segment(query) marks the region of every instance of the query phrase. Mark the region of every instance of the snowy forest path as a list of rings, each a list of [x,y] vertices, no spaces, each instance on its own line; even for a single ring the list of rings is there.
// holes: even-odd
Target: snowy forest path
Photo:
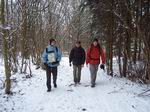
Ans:
[[[13,100],[13,111],[11,112],[84,112],[82,111],[91,112],[150,112],[150,98],[148,97],[139,97],[138,94],[144,91],[147,87],[138,85],[138,84],[129,81],[125,79],[116,77],[112,78],[109,76],[107,76],[105,72],[99,69],[95,88],[91,88],[90,85],[90,73],[88,67],[85,66],[82,70],[81,85],[76,85],[78,86],[70,85],[72,86],[69,85],[73,83],[73,76],[72,71],[73,71],[72,67],[69,67],[68,61],[68,57],[63,57],[60,65],[58,68],[58,77],[57,82],[58,88],[53,88],[53,84],[52,86],[52,90],[51,92],[47,92],[46,83],[46,75],[45,71],[40,69],[36,70],[34,67],[32,68],[33,72],[33,77],[19,82],[16,91],[15,88],[16,93],[11,101]],[[21,91],[19,95],[18,92],[17,91]],[[9,105],[10,107],[10,103],[9,101]]]

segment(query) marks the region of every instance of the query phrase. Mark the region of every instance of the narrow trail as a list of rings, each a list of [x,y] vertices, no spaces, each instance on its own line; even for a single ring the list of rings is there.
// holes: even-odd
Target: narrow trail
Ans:
[[[19,82],[16,90],[14,88],[14,91],[18,91],[20,88],[20,94],[17,94],[12,97],[12,100],[14,100],[13,108],[12,112],[84,112],[82,111],[91,112],[150,112],[150,98],[140,97],[136,96],[143,90],[144,90],[144,87],[140,86],[125,79],[116,78],[112,78],[108,76],[101,70],[98,71],[97,81],[96,85],[97,84],[95,88],[92,88],[88,85],[90,85],[90,77],[89,70],[86,66],[82,70],[81,85],[76,86],[68,86],[73,83],[72,67],[71,67],[67,64],[68,60],[68,58],[63,58],[61,64],[58,69],[58,81],[57,79],[58,88],[52,88],[52,92],[46,92],[47,88],[46,87],[46,78],[45,71],[40,69],[36,71],[34,67],[33,68],[33,74],[34,74],[32,78],[25,81],[21,81]]]

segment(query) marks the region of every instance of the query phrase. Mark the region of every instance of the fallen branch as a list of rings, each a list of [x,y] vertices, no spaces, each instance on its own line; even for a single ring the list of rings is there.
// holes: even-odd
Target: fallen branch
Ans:
[[[137,95],[140,96],[150,96],[150,93],[149,94],[145,94],[149,92],[150,92],[150,90],[150,89],[149,89]]]

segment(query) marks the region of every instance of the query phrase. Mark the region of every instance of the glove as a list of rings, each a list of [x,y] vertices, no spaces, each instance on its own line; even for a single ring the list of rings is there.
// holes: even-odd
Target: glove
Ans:
[[[70,68],[71,67],[71,63],[69,63]]]
[[[44,66],[47,67],[48,66],[47,63],[44,63]]]
[[[105,68],[104,64],[102,64],[101,63],[100,68],[104,70]]]

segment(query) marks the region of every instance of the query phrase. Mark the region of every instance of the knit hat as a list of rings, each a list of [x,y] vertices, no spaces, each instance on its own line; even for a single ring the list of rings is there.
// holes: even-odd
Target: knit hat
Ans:
[[[49,40],[50,46],[52,42],[55,41],[56,43],[56,40],[52,38]]]

